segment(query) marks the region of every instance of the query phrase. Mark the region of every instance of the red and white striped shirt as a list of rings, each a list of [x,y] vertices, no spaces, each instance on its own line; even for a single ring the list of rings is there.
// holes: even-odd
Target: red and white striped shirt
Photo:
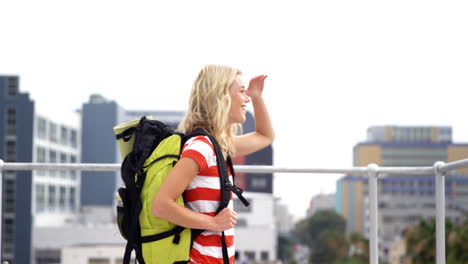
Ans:
[[[216,156],[213,145],[207,136],[197,136],[188,140],[184,146],[182,152],[182,157],[188,157],[193,159],[199,164],[200,168],[199,172],[188,185],[183,195],[187,208],[213,217],[219,206],[221,198],[220,187],[220,182]],[[198,236],[194,241],[190,254],[190,259],[189,263],[200,264],[210,264],[212,263],[223,264],[223,259],[221,241],[221,232],[215,232],[207,230]],[[224,230],[230,263],[234,263],[235,248],[234,243],[234,228]],[[232,194],[231,192],[231,201],[227,207],[233,209]],[[232,183],[232,175],[229,169],[229,178]]]

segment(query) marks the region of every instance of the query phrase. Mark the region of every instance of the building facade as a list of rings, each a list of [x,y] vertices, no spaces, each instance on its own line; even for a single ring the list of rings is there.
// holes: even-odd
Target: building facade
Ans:
[[[79,172],[39,170],[35,171],[3,171],[2,233],[2,260],[12,263],[32,263],[33,256],[32,241],[35,227],[62,224],[73,217],[79,207]],[[35,103],[29,98],[29,94],[19,92],[19,76],[0,76],[0,106],[2,110],[0,117],[1,128],[0,133],[0,150],[1,158],[6,162],[74,163],[79,161],[79,136],[78,123],[70,124],[60,123],[37,114]]]
[[[354,147],[354,166],[366,166],[372,162],[380,166],[397,166],[401,167],[422,166],[431,166],[437,161],[448,162],[468,158],[468,144],[452,143],[452,131],[450,127],[408,127],[386,126],[384,127],[369,127],[367,141],[359,143]],[[388,253],[395,236],[400,234],[408,226],[416,224],[422,218],[435,218],[435,175],[385,175],[381,174],[378,179],[379,211],[379,228],[380,256],[384,259],[388,259]],[[369,206],[367,177],[348,175],[337,181],[337,195],[336,208],[347,220],[347,233],[358,232],[368,237],[369,231]],[[446,180],[446,201],[447,207],[446,216],[458,222],[468,210],[468,171],[463,168],[452,173]]]
[[[81,112],[81,149],[81,159],[82,163],[120,163],[120,155],[116,145],[116,142],[112,128],[119,123],[124,122],[124,111],[116,102],[108,100],[99,95],[92,95],[87,103],[83,104]],[[111,206],[113,202],[113,194],[119,181],[119,174],[114,172],[83,171],[81,178],[81,205],[85,207],[89,206],[93,207],[106,206]]]
[[[49,171],[39,170],[33,172],[33,197],[32,210],[35,218],[34,223],[35,227],[41,226],[62,225],[66,222],[74,218],[80,206],[79,200],[80,180],[80,171]],[[78,126],[78,117],[75,125],[60,123],[40,115],[35,115],[33,149],[33,162],[42,163],[80,163],[80,142]]]
[[[317,212],[323,210],[335,210],[335,194],[320,194],[313,196],[310,202],[309,207],[307,210],[306,215],[308,217],[312,216]]]
[[[3,171],[2,194],[2,239],[1,260],[13,263],[29,263],[31,258],[32,210],[31,211],[32,189],[32,175],[31,171]],[[16,76],[0,76],[0,105],[2,112],[0,115],[0,122],[1,126],[0,133],[0,151],[1,159],[6,162],[32,162],[33,127],[34,117],[34,102],[29,98],[29,94],[19,92],[19,78]]]

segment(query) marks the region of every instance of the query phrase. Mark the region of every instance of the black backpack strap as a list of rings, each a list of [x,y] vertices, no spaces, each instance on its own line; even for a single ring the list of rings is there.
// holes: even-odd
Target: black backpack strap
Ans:
[[[234,182],[235,177],[235,173],[232,160],[230,156],[227,157],[227,162],[231,172],[233,179],[233,183],[231,184],[228,180],[227,185],[228,189],[230,189],[233,193],[237,194],[236,195],[239,199],[244,205],[245,206],[247,207],[251,204],[242,196],[243,190],[235,185]]]
[[[225,159],[220,147],[217,141],[210,135],[208,135],[208,136],[214,147],[215,152],[217,161],[218,170],[220,178],[221,199],[220,204],[216,212],[216,214],[220,212],[222,210],[227,207],[230,201],[230,190],[227,184],[229,182],[230,184],[228,172]]]
[[[168,231],[164,232],[154,235],[144,236],[140,238],[140,242],[142,243],[146,243],[155,241],[159,240],[172,236],[174,236],[173,243],[175,244],[179,244],[180,240],[180,234],[185,228],[180,226],[176,226],[176,227]]]
[[[124,160],[121,167],[121,175],[126,177],[121,177],[126,186],[126,204],[123,206],[126,207],[128,217],[126,220],[127,226],[126,230],[127,234],[127,243],[124,255],[124,264],[128,264],[130,261],[131,252],[135,250],[136,255],[140,262],[141,263],[145,263],[144,262],[141,256],[141,246],[138,245],[138,241],[140,236],[139,216],[142,206],[141,199],[140,201],[141,186],[144,181],[144,175],[138,174],[136,185],[134,179],[134,159],[133,153],[130,153]]]

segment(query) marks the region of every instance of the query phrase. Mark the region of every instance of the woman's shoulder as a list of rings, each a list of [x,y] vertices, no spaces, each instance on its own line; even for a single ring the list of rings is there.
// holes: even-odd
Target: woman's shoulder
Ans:
[[[185,143],[184,145],[201,144],[205,144],[210,146],[214,146],[213,145],[211,141],[208,136],[201,135],[197,135],[197,136],[190,137]]]
[[[186,141],[182,149],[182,151],[184,151],[190,149],[201,150],[214,152],[214,148],[213,144],[209,138],[210,137],[202,135],[198,135],[190,138]]]

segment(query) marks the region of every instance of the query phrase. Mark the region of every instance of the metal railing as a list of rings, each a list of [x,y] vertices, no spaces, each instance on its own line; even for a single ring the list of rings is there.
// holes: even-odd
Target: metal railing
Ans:
[[[366,167],[356,167],[340,169],[304,168],[292,168],[273,166],[250,166],[242,165],[235,166],[236,171],[246,173],[315,173],[348,174],[368,176],[369,196],[370,226],[369,238],[370,260],[371,264],[378,264],[378,188],[377,179],[380,174],[393,174],[420,175],[435,174],[436,180],[436,264],[445,264],[445,177],[449,171],[464,168],[468,168],[468,159],[447,163],[436,161],[432,167],[380,167],[375,164],[370,164]],[[3,170],[16,171],[43,170],[69,170],[92,171],[120,171],[120,164],[73,164],[41,163],[10,163],[0,160],[0,191],[2,188]],[[0,203],[0,214],[2,214],[2,203]],[[0,249],[2,239],[0,231]],[[0,192],[0,202],[2,199],[2,192]],[[2,230],[2,224],[0,220],[0,230]]]

